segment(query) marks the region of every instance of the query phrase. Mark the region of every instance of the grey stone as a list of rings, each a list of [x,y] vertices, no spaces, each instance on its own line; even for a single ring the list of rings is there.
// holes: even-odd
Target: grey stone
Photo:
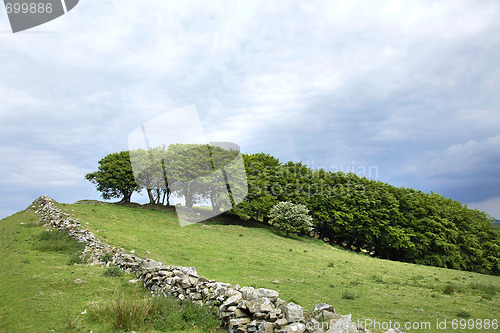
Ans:
[[[271,302],[268,298],[262,297],[251,301],[247,301],[246,305],[248,309],[251,313],[264,312],[269,312],[273,310],[274,308],[273,304]]]
[[[354,323],[352,323],[351,316],[351,314],[343,316],[342,317],[334,322],[329,328],[326,332],[327,333],[346,333],[354,332],[358,331]]]
[[[325,310],[323,310],[320,314],[322,319],[328,321],[334,319],[340,319],[342,316],[339,314]]]
[[[227,306],[236,305],[238,305],[242,299],[242,298],[241,294],[236,294],[226,299],[226,300],[223,304]]]
[[[244,317],[240,318],[230,319],[229,325],[232,326],[238,326],[250,323],[251,321],[252,320],[248,317]]]
[[[182,267],[178,267],[184,274],[193,276],[194,277],[199,277],[197,272],[195,268],[196,267],[184,267],[180,266]]]
[[[239,290],[242,294],[243,299],[250,301],[256,299],[257,297],[255,291],[256,290],[252,287],[243,287]]]
[[[284,311],[284,307],[287,303],[286,301],[282,300],[279,298],[274,302],[276,307],[276,308],[281,309],[282,313]]]
[[[303,320],[304,320],[303,313],[303,308],[295,303],[291,302],[284,306],[284,312],[285,316],[289,323],[290,322],[297,322]]]
[[[231,317],[233,314],[233,312],[229,311],[220,311],[220,317],[223,319]]]
[[[274,325],[278,328],[280,328],[288,324],[288,323],[287,319],[283,318],[279,319],[274,322]]]
[[[228,288],[225,292],[225,296],[228,297],[236,295],[240,295],[241,297],[242,293],[232,288]]]
[[[334,307],[326,303],[319,303],[315,305],[313,312],[320,312],[324,310],[327,310],[331,312],[335,312],[335,311]]]
[[[161,276],[168,277],[172,277],[174,274],[172,272],[164,270],[161,270],[157,273]]]
[[[262,322],[258,324],[258,327],[259,333],[273,333],[274,329],[274,324],[272,323],[266,322]]]
[[[253,314],[253,317],[259,319],[264,319],[266,317],[266,313],[261,312],[257,312]]]
[[[279,332],[288,333],[303,333],[306,329],[306,328],[305,324],[301,323],[294,323],[281,328],[279,331]]]
[[[269,289],[261,288],[258,289],[254,291],[258,297],[264,297],[268,298],[273,302],[277,300],[279,296],[279,294],[277,291]]]

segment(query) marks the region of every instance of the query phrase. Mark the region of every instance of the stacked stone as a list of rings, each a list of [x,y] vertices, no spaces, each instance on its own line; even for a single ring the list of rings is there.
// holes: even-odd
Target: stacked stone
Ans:
[[[167,265],[155,260],[144,258],[140,258],[121,249],[113,248],[101,242],[90,231],[81,228],[80,222],[57,208],[54,201],[47,196],[41,196],[33,202],[32,208],[36,209],[46,227],[55,228],[61,231],[67,230],[69,236],[86,244],[85,252],[90,255],[90,262],[104,264],[100,259],[104,254],[111,253],[113,258],[111,263],[125,271],[133,273],[141,280],[146,288],[151,291],[152,295],[168,295],[182,300],[187,299],[201,305],[216,307],[219,313],[222,325],[228,328],[231,333],[302,333],[354,333],[361,332],[370,333],[370,331],[355,325],[351,320],[351,315],[344,316],[337,314],[332,306],[322,303],[315,306],[311,319],[306,320],[304,316],[304,308],[292,302],[288,303],[280,298],[278,292],[270,289],[234,286],[230,284],[207,279],[199,276],[194,267],[188,267]]]
[[[305,327],[302,307],[293,303],[288,304],[279,298],[279,292],[270,289],[234,286],[230,284],[207,279],[199,276],[194,267],[188,267],[165,265],[160,262],[149,259],[142,259],[131,254],[117,253],[112,262],[125,271],[134,272],[143,282],[145,287],[155,295],[167,295],[175,297],[181,300],[188,299],[201,305],[214,306],[218,308],[223,325],[228,326],[231,332],[305,332]]]
[[[62,212],[56,205],[55,201],[48,196],[42,195],[33,202],[32,207],[41,218],[45,227],[67,232],[68,236],[86,245],[85,249],[83,252],[82,257],[87,258],[87,262],[90,264],[106,264],[101,258],[107,253],[113,254],[119,251],[103,243],[91,232],[87,229],[82,229],[80,222],[76,219],[71,218],[69,214]]]

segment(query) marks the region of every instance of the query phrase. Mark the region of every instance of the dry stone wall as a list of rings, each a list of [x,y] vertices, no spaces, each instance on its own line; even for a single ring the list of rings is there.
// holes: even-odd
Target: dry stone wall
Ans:
[[[57,229],[61,231],[67,231],[69,236],[87,245],[83,255],[88,259],[88,264],[115,265],[125,271],[134,273],[143,283],[146,288],[154,295],[168,295],[182,300],[187,299],[205,306],[218,307],[222,325],[232,333],[305,333],[343,333],[370,332],[362,327],[357,327],[351,319],[351,315],[344,316],[337,314],[332,306],[324,303],[317,304],[307,320],[302,307],[292,302],[287,302],[279,298],[279,293],[274,290],[241,286],[207,279],[199,275],[194,267],[187,267],[168,265],[151,259],[141,258],[122,249],[115,248],[103,243],[90,231],[82,227],[80,222],[58,208],[55,201],[47,196],[43,195],[34,201],[31,207],[36,210],[47,228]],[[108,253],[112,255],[112,262],[102,262],[103,256]],[[397,331],[392,330],[387,333]]]

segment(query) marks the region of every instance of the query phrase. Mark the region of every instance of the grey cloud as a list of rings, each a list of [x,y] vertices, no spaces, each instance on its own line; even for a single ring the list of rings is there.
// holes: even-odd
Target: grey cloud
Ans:
[[[196,104],[207,135],[216,140],[237,142],[244,152],[268,151],[282,160],[301,160],[325,166],[347,167],[352,164],[378,167],[380,179],[396,184],[443,192],[466,202],[479,201],[498,194],[497,155],[494,138],[499,134],[500,46],[500,7],[496,1],[457,1],[452,4],[421,2],[404,3],[384,2],[375,4],[364,2],[273,3],[258,1],[244,3],[177,3],[152,1],[128,2],[114,0],[103,3],[82,2],[70,13],[46,26],[53,34],[0,35],[1,52],[0,117],[3,127],[0,136],[1,147],[13,147],[4,155],[9,162],[42,150],[47,167],[60,168],[61,182],[74,181],[79,173],[96,167],[98,159],[110,152],[126,149],[126,137],[137,125],[163,113],[190,104]],[[77,189],[92,188],[83,180],[75,184]],[[1,174],[12,181],[14,177],[4,169]],[[56,186],[55,194],[67,191]]]

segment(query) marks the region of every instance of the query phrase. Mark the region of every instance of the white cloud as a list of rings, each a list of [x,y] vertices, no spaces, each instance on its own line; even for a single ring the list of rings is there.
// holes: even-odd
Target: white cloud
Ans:
[[[481,141],[470,140],[462,144],[454,144],[448,147],[444,153],[436,153],[436,157],[432,162],[430,167],[433,173],[442,177],[461,178],[476,176],[487,171],[497,171],[497,163],[500,159],[500,134]]]
[[[496,219],[500,219],[500,196],[496,196],[496,197],[489,198],[480,202],[476,202],[468,203],[468,207],[471,208],[480,210],[485,212]]]
[[[2,147],[0,151],[2,158],[0,161],[0,170],[2,170],[2,182],[6,184],[15,184],[27,187],[56,186],[62,187],[75,185],[83,182],[83,175],[88,171],[69,161],[67,157],[60,156],[50,151],[21,150],[14,148],[6,148]]]
[[[323,165],[347,165],[352,162],[379,166],[381,175],[420,176],[413,186],[420,187],[422,178],[443,177],[462,185],[458,175],[471,178],[486,172],[496,177],[491,166],[498,156],[498,129],[500,125],[500,61],[498,57],[500,50],[500,3],[493,1],[456,1],[452,3],[386,1],[379,3],[360,1],[325,1],[313,3],[267,2],[175,2],[110,0],[102,2],[82,2],[66,15],[34,30],[54,33],[1,34],[0,98],[1,144],[5,166],[19,166],[1,170],[2,177],[19,182],[33,174],[47,178],[49,183],[66,182],[73,184],[88,165],[95,165],[102,155],[126,147],[126,138],[134,127],[165,112],[195,103],[208,138],[213,140],[232,141],[251,151],[271,152],[282,159],[314,160]],[[34,162],[28,155],[38,156],[40,167],[23,166],[25,160]],[[57,170],[57,178],[49,170]]]

